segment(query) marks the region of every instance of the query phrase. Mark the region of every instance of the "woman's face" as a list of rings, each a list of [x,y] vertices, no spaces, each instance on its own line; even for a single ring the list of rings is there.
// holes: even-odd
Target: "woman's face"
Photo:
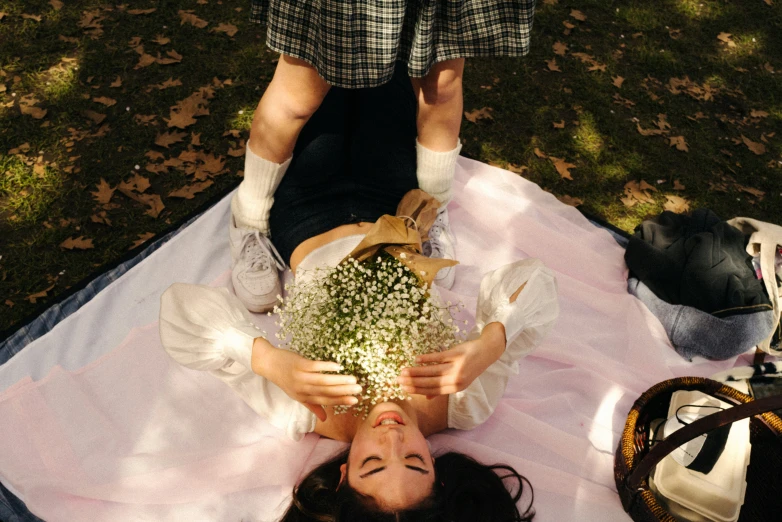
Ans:
[[[372,409],[367,417],[359,426],[351,446],[347,464],[342,466],[342,479],[347,479],[351,487],[359,493],[373,498],[382,509],[401,509],[416,505],[429,496],[435,479],[434,464],[428,445],[415,420],[394,402],[380,403]]]

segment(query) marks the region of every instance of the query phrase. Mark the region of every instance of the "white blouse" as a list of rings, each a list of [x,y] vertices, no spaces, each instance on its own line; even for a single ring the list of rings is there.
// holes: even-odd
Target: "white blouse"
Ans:
[[[252,316],[235,296],[225,288],[177,283],[168,288],[161,296],[160,333],[163,346],[174,360],[191,369],[208,371],[228,384],[254,410],[293,439],[298,440],[315,429],[316,416],[273,383],[251,371],[251,358],[253,341],[264,334],[254,325]],[[485,274],[481,281],[477,305],[475,326],[467,339],[476,339],[486,324],[496,321],[505,325],[506,348],[502,356],[464,390],[449,396],[447,423],[450,428],[471,429],[482,423],[491,415],[503,394],[510,375],[518,373],[517,361],[535,348],[552,327],[559,313],[556,281],[552,272],[538,259],[527,259],[509,264]],[[297,281],[304,279],[316,267],[336,266],[364,237],[357,235],[339,239],[313,251],[302,261],[297,270]],[[513,304],[509,302],[510,297],[526,281],[525,286]]]

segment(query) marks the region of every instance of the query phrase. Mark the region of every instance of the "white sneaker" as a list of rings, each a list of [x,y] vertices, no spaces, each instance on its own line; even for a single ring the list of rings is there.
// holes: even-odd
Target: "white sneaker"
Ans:
[[[422,244],[423,255],[433,258],[455,259],[455,239],[450,230],[450,226],[447,208],[444,206],[438,210],[438,214],[434,222],[429,231],[429,240]],[[453,285],[455,277],[455,267],[451,266],[440,269],[435,277],[434,281],[437,285],[446,289],[450,289]]]
[[[232,281],[236,295],[250,312],[265,312],[271,310],[278,302],[277,296],[281,294],[281,287],[279,273],[286,267],[280,255],[269,240],[257,230],[237,227],[233,215],[229,227],[229,239],[232,262]]]

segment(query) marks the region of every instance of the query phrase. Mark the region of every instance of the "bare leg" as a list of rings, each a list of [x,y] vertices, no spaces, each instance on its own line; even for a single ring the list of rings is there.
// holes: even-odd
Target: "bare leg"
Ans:
[[[453,150],[457,143],[461,124],[463,109],[463,100],[462,81],[465,59],[461,58],[436,63],[431,69],[428,75],[422,78],[411,78],[418,103],[417,126],[419,144],[434,152],[443,152]]]
[[[281,55],[273,78],[263,95],[255,111],[251,129],[249,147],[257,155],[275,163],[282,163],[291,156],[297,138],[302,128],[320,105],[328,91],[330,86],[320,77],[315,69],[302,60],[285,55]]]

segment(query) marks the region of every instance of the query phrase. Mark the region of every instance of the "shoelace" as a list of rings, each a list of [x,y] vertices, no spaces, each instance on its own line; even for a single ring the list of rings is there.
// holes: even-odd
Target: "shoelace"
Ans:
[[[271,242],[264,236],[262,236],[256,229],[252,234],[248,234],[244,237],[240,252],[244,252],[246,248],[248,259],[248,266],[250,270],[258,271],[262,271],[266,270],[270,267],[272,262],[281,271],[285,269],[285,264],[279,253]]]

